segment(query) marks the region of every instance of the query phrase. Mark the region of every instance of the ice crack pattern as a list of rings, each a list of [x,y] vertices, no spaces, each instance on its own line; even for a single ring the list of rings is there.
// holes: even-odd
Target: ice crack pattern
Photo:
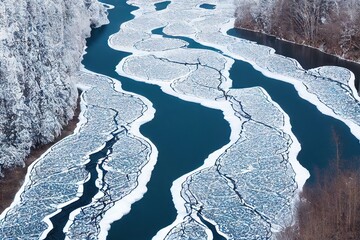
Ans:
[[[293,202],[309,174],[295,160],[301,146],[292,132],[289,117],[262,88],[233,89],[229,71],[235,60],[247,60],[266,75],[294,84],[302,97],[314,104],[324,113],[344,121],[359,139],[359,99],[352,85],[355,77],[348,70],[336,67],[323,67],[306,71],[294,60],[277,55],[272,49],[227,35],[226,31],[234,26],[233,12],[235,8],[232,0],[178,0],[166,1],[167,7],[156,10],[157,0],[130,0],[129,3],[140,8],[133,12],[134,19],[122,24],[119,31],[108,40],[112,48],[133,54],[121,60],[116,69],[119,74],[138,81],[159,85],[165,93],[223,111],[224,117],[232,128],[230,142],[204,159],[204,165],[176,180],[171,189],[178,216],[172,224],[159,231],[153,239],[211,239],[214,234],[229,239],[270,239],[277,230],[290,219]],[[92,178],[86,168],[93,154],[104,152],[94,163],[96,172],[95,193],[90,202],[72,211],[64,229],[66,239],[104,239],[110,223],[128,212],[132,203],[137,199],[141,198],[157,156],[157,151],[154,145],[140,134],[139,126],[153,117],[154,110],[146,99],[120,90],[119,85],[103,76],[83,73],[80,84],[83,89],[82,121],[75,133],[54,146],[30,168],[28,178],[13,204],[2,216],[0,223],[0,239],[43,239],[52,229],[50,218],[59,215],[59,209],[74,203],[81,198],[85,184]],[[119,210],[115,218],[111,209]],[[160,29],[163,34],[154,34]]]
[[[188,101],[198,102],[206,106],[222,110],[232,129],[231,142],[207,158],[203,166],[175,181],[172,190],[173,198],[179,215],[174,223],[158,232],[154,239],[210,239],[212,234],[202,219],[216,226],[217,233],[229,239],[268,239],[285,224],[290,221],[293,202],[308,176],[308,172],[300,166],[296,159],[301,146],[292,132],[289,118],[262,88],[240,89],[231,89],[231,80],[228,72],[234,60],[244,60],[251,63],[265,75],[294,84],[301,96],[315,105],[324,113],[344,122],[352,129],[352,133],[360,139],[359,129],[359,99],[353,87],[354,76],[346,69],[335,67],[323,67],[306,71],[294,60],[275,54],[273,49],[227,35],[226,31],[233,27],[233,1],[199,0],[173,1],[160,11],[154,10],[154,3],[158,5],[161,1],[130,0],[128,3],[140,8],[133,12],[135,18],[121,25],[120,31],[112,36],[109,41],[114,49],[130,52],[133,54],[122,60],[116,69],[119,74],[136,80],[159,85],[164,92]],[[163,43],[162,47],[148,44],[146,49],[137,47],[143,42]],[[180,40],[189,42],[176,49],[172,47]],[[200,49],[191,41],[196,41]],[[127,39],[125,43],[120,39]]]
[[[135,18],[121,25],[119,32],[110,37],[109,42],[112,48],[133,53],[128,57],[123,59],[116,68],[119,74],[136,80],[159,85],[164,92],[188,101],[197,102],[209,107],[222,110],[232,129],[230,143],[209,156],[204,165],[174,182],[172,189],[173,198],[178,212],[178,217],[174,223],[158,232],[154,239],[210,239],[214,233],[229,239],[269,239],[273,232],[279,229],[291,214],[293,201],[299,184],[301,188],[308,173],[298,163],[295,158],[301,147],[292,133],[288,116],[271,99],[262,88],[240,89],[231,89],[232,82],[229,76],[229,71],[234,61],[234,57],[223,50],[218,43],[198,48],[191,41],[201,42],[198,37],[206,33],[219,33],[210,38],[217,41],[221,38],[229,38],[224,43],[242,41],[222,34],[220,28],[232,18],[232,2],[206,1],[215,7],[207,10],[198,6],[206,2],[191,0],[184,2],[172,1],[165,10],[155,11],[153,2],[135,0],[127,2],[139,8],[133,12]],[[147,45],[146,50],[136,47],[151,40],[157,43],[163,41],[163,47]],[[177,40],[190,41],[179,48],[170,48]],[[208,228],[209,224],[216,226],[216,233]],[[162,31],[165,35],[154,34]]]
[[[108,78],[90,73],[82,73],[78,85],[83,89],[82,98],[82,111],[81,120],[76,129],[75,133],[56,144],[31,167],[25,184],[12,205],[2,216],[0,223],[0,239],[44,239],[52,228],[51,217],[61,214],[60,209],[75,202],[82,197],[84,187],[91,177],[87,165],[92,164],[97,173],[95,181],[95,195],[87,206],[82,206],[70,214],[70,219],[65,228],[66,239],[98,239],[101,230],[109,227],[102,222],[107,211],[127,197],[127,204],[122,204],[126,211],[134,194],[143,194],[144,189],[137,189],[140,185],[144,188],[145,182],[139,182],[139,176],[146,165],[153,165],[157,155],[156,148],[145,138],[138,131],[139,126],[153,117],[154,111],[150,104],[146,99],[121,91],[120,84]],[[147,169],[143,174],[150,174]]]
[[[289,161],[290,148],[293,147],[292,137],[286,133],[289,124],[283,113],[260,88],[229,90],[229,95],[234,109],[241,120],[241,129],[238,140],[233,144],[218,158],[213,166],[207,167],[189,176],[182,185],[181,196],[185,199],[187,215],[185,221],[173,227],[166,239],[178,239],[180,230],[186,222],[189,228],[197,227],[201,222],[196,221],[198,212],[205,218],[216,223],[220,232],[224,234],[228,239],[268,239],[271,235],[271,229],[275,229],[282,225],[289,216],[292,200],[289,196],[293,196],[297,188],[295,174]],[[250,96],[255,96],[255,104],[245,103],[252,100]],[[239,99],[244,99],[242,107]],[[202,239],[208,239],[205,234]]]

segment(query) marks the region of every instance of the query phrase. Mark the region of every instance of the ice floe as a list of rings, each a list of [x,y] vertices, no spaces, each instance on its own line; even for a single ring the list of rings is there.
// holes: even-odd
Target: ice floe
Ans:
[[[162,26],[165,34],[175,37],[187,37],[205,45],[219,49],[219,52],[199,45],[199,50],[190,45],[175,49],[166,48],[170,41],[166,38],[156,37],[156,43],[163,41],[163,47],[156,46],[144,48],[135,47],[150,39],[133,38],[133,44],[128,49],[132,54],[121,61],[116,69],[119,74],[136,80],[159,85],[164,92],[188,101],[198,102],[206,106],[222,110],[232,129],[231,137],[228,144],[212,154],[205,161],[204,165],[175,181],[172,188],[173,199],[179,214],[174,223],[158,232],[154,239],[185,239],[195,237],[199,239],[211,239],[211,232],[201,219],[205,219],[216,227],[218,233],[230,239],[250,239],[256,236],[260,238],[268,238],[285,223],[292,212],[293,201],[309,175],[295,159],[301,147],[292,133],[289,118],[264,90],[259,88],[230,90],[229,69],[240,52],[255,61],[259,58],[273,54],[273,49],[261,46],[256,49],[254,43],[228,36],[223,33],[223,28],[231,23],[233,7],[230,1],[214,1],[208,2],[192,0],[187,4],[173,0],[165,10],[151,12],[147,2],[138,0],[128,2],[140,8],[133,12],[135,19],[121,25],[121,33],[134,28],[134,24],[144,21],[151,17],[156,18],[156,23],[150,23],[138,30],[146,34]],[[111,47],[121,50],[118,46],[123,43],[116,40],[117,33],[111,37],[109,42]],[[215,9],[205,9],[196,7],[204,3],[216,5]],[[291,62],[290,68],[298,68],[297,63],[285,58],[278,57],[286,63]],[[291,69],[280,69],[287,73]],[[275,64],[273,70],[279,67]]]
[[[134,45],[135,48],[142,51],[147,51],[151,52],[158,51],[163,51],[167,50],[180,48],[185,47],[189,44],[183,40],[166,38],[165,39],[159,38],[152,38],[140,42]]]
[[[145,186],[148,180],[156,160],[157,152],[155,146],[140,134],[139,126],[153,117],[154,111],[149,102],[142,97],[123,92],[117,83],[105,77],[87,73],[81,73],[78,77],[78,86],[83,90],[80,120],[75,132],[54,145],[34,163],[30,167],[24,184],[12,205],[1,215],[0,224],[0,239],[43,239],[52,229],[51,217],[59,214],[62,208],[76,201],[82,196],[84,189],[83,183],[88,182],[91,177],[86,168],[88,163],[95,160],[94,164],[98,173],[95,186],[98,190],[91,203],[76,210],[70,215],[70,220],[65,229],[67,238],[98,239],[102,228],[109,228],[110,216],[105,219],[104,214],[126,196],[128,205],[123,204],[123,208],[127,209],[131,203],[140,198],[146,190]],[[104,157],[91,159],[95,155],[105,150]],[[111,140],[111,147],[105,148]],[[140,177],[141,172],[144,176]]]

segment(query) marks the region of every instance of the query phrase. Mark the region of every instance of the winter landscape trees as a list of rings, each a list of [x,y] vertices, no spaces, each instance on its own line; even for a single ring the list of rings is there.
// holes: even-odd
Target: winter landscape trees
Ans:
[[[336,154],[335,158],[328,168],[318,172],[316,182],[304,188],[296,207],[295,221],[278,234],[277,239],[282,240],[316,240],[320,239],[349,240],[356,240],[360,235],[360,186],[359,159],[352,161],[353,166],[345,166],[342,164],[343,160],[341,156],[340,140],[334,131],[334,138]]]
[[[278,239],[283,240],[306,240],[329,239],[337,239],[356,240],[360,235],[360,175],[357,171],[339,170],[330,174],[326,174],[321,177],[316,185],[307,189],[302,193],[301,200],[298,205],[296,217],[295,225],[287,228],[279,234]]]
[[[236,26],[242,28],[259,31],[292,41],[313,46],[321,49],[326,52],[334,54],[357,61],[360,61],[360,1],[354,0],[270,0],[246,0],[237,2],[236,18],[237,16]]]
[[[35,0],[18,1],[16,5],[11,0],[1,0],[0,5],[0,152],[0,178],[2,174],[2,169],[24,164],[23,160],[30,153],[30,149],[53,141],[60,133],[62,129],[74,115],[74,109],[76,105],[77,91],[75,87],[76,76],[79,70],[81,57],[85,46],[85,38],[90,35],[91,26],[97,26],[107,22],[105,9],[97,0],[72,1],[56,0],[52,1],[48,0],[43,1]]]

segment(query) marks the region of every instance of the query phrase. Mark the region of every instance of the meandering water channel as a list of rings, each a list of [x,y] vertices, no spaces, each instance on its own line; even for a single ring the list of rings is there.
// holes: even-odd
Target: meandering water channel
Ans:
[[[116,65],[124,58],[131,54],[114,50],[107,45],[109,36],[117,32],[121,24],[133,18],[131,11],[137,9],[127,4],[124,0],[109,0],[105,2],[116,7],[109,11],[110,24],[94,30],[87,42],[86,54],[83,60],[83,64],[87,69],[119,80],[124,90],[142,95],[151,101],[156,110],[155,119],[141,127],[141,133],[152,141],[158,149],[159,153],[158,159],[150,181],[147,185],[148,190],[144,197],[133,205],[131,212],[112,224],[107,239],[151,239],[159,230],[173,222],[176,217],[176,210],[173,204],[170,188],[174,180],[200,166],[210,153],[220,148],[229,142],[230,128],[221,111],[208,108],[195,103],[187,102],[166,94],[157,86],[135,81],[118,75],[115,71]],[[359,141],[351,134],[349,129],[344,123],[320,113],[315,106],[300,98],[294,87],[290,84],[266,77],[255,69],[248,63],[236,60],[230,71],[230,76],[233,81],[233,88],[243,88],[260,86],[266,90],[275,102],[277,102],[290,117],[292,130],[301,144],[302,148],[298,158],[301,164],[310,171],[311,177],[307,183],[313,183],[317,173],[317,169],[324,169],[329,165],[336,155],[336,150],[333,133],[337,134],[340,140],[341,153],[345,165],[349,166],[355,164],[354,159],[360,155]],[[58,217],[55,221],[55,227],[50,238],[59,239],[63,224],[68,220]],[[203,49],[211,49],[200,44],[185,38],[181,38],[186,41],[190,41],[189,47]],[[157,11],[166,8],[170,0],[156,5]],[[224,239],[213,230],[214,239]],[[157,29],[156,34],[161,34],[166,38],[161,29]],[[202,6],[211,8],[215,6],[206,4]],[[85,196],[90,193],[84,192]]]
[[[120,80],[124,90],[143,95],[151,101],[156,111],[154,119],[141,127],[142,134],[150,139],[157,146],[159,153],[158,160],[150,181],[147,186],[148,190],[143,199],[132,206],[131,214],[125,216],[113,224],[107,239],[150,239],[160,229],[170,224],[176,218],[176,211],[173,204],[170,189],[173,181],[184,174],[200,166],[210,153],[223,146],[229,141],[230,129],[227,123],[223,118],[221,111],[206,108],[198,104],[183,101],[162,92],[159,87],[139,82],[119,76],[115,71],[116,64],[130,53],[115,51],[108,46],[107,41],[110,35],[118,31],[120,24],[134,17],[129,13],[136,9],[122,1],[111,0],[106,2],[116,7],[109,11],[110,24],[93,30],[91,38],[87,42],[87,53],[84,57],[83,63],[87,69]]]

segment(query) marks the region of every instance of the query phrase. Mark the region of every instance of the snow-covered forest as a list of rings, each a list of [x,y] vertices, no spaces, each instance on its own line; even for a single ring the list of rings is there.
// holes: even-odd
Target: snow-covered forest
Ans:
[[[356,0],[236,0],[237,7],[236,14],[237,19],[236,26],[253,30],[260,31],[282,38],[302,44],[307,44],[321,49],[326,52],[344,57],[356,61],[360,61],[360,1]]]
[[[3,168],[22,165],[25,157],[29,154],[32,147],[53,141],[56,136],[61,132],[62,128],[73,116],[78,93],[75,87],[76,74],[79,70],[81,57],[85,46],[85,37],[90,36],[91,26],[99,26],[107,21],[105,8],[95,0],[26,0],[22,1],[2,0],[0,4],[0,153],[0,175]]]

